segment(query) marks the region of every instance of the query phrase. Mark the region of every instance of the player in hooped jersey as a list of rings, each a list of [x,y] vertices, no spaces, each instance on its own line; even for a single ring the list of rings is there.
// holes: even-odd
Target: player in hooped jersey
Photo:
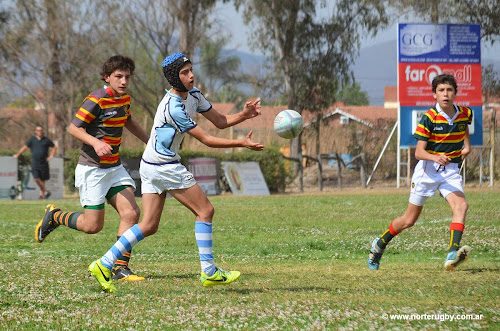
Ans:
[[[36,225],[35,236],[37,241],[41,242],[54,230],[61,225],[80,231],[91,234],[99,232],[104,226],[105,200],[116,209],[120,217],[120,222],[117,234],[118,239],[127,230],[138,222],[140,215],[140,210],[134,198],[135,183],[121,163],[119,151],[124,127],[146,144],[149,136],[132,118],[130,108],[131,98],[126,92],[135,68],[134,61],[130,58],[119,55],[111,57],[104,63],[100,74],[102,79],[107,85],[90,93],[85,99],[68,128],[68,133],[83,143],[80,151],[80,155],[75,172],[75,186],[79,189],[80,201],[85,213],[77,212],[63,212],[52,204],[47,205],[43,219]],[[140,277],[131,271],[128,265],[131,254],[129,249],[121,259],[116,261],[116,265],[110,278],[129,281],[142,281],[145,277]]]
[[[437,102],[435,107],[428,110],[421,120],[413,136],[418,140],[415,153],[415,157],[419,160],[415,168],[411,184],[411,190],[408,207],[404,215],[393,220],[386,231],[378,238],[374,239],[367,262],[370,269],[375,270],[379,269],[380,261],[387,244],[398,234],[415,224],[422,210],[427,197],[435,195],[435,190],[439,190],[440,194],[448,203],[452,210],[452,218],[450,226],[450,238],[448,252],[444,265],[445,270],[452,271],[467,259],[472,249],[468,246],[459,246],[465,226],[466,213],[468,208],[459,171],[459,164],[471,151],[468,124],[472,124],[472,112],[470,108],[457,106],[453,103],[457,92],[457,86],[455,78],[448,74],[442,74],[435,77],[432,82],[432,93]]]
[[[194,76],[191,62],[183,53],[175,53],[165,58],[162,64],[164,74],[172,87],[163,98],[158,107],[150,137],[142,157],[140,169],[142,184],[143,217],[140,223],[127,230],[106,254],[90,264],[89,269],[94,270],[93,274],[99,282],[103,290],[114,293],[116,289],[109,276],[114,262],[141,240],[157,231],[164,206],[167,191],[176,199],[193,212],[196,218],[195,225],[195,235],[198,246],[201,269],[200,283],[204,286],[226,285],[240,278],[240,271],[227,271],[215,266],[212,246],[212,220],[214,213],[214,208],[190,172],[179,162],[180,158],[178,151],[186,132],[206,145],[214,148],[243,147],[257,151],[263,150],[264,145],[251,141],[251,130],[245,138],[236,140],[219,138],[209,135],[194,122],[195,113],[200,113],[220,129],[226,128],[260,115],[259,99],[246,103],[243,110],[237,114],[223,115],[217,112],[194,85]],[[104,274],[99,273],[104,269]]]

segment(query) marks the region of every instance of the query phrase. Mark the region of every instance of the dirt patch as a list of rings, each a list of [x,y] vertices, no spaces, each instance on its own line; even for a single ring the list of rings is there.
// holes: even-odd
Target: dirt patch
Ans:
[[[361,186],[360,169],[354,169],[342,168],[340,181],[337,167],[327,166],[323,167],[322,175],[323,183],[323,188],[321,192],[319,186],[318,166],[311,166],[304,168],[303,185],[303,193],[338,192],[342,191],[348,193],[365,193],[369,190],[375,190],[381,193],[385,192],[389,193],[402,192],[409,193],[409,185],[406,177],[402,178],[400,184],[400,188],[397,190],[397,182],[396,178],[384,178],[375,174],[371,179],[369,185],[365,188]],[[465,185],[465,191],[500,190],[500,182],[498,181],[493,187],[489,187],[487,183],[480,186],[478,182],[468,181]],[[300,193],[298,176],[287,188],[285,193]],[[367,179],[370,174],[366,175]]]

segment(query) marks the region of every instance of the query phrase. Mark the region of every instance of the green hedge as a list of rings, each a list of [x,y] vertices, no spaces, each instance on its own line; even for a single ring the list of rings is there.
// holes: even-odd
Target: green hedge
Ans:
[[[181,157],[181,163],[187,165],[189,158],[204,157],[212,157],[217,158],[221,161],[246,162],[253,161],[259,163],[269,189],[272,193],[283,192],[286,186],[291,180],[291,175],[288,170],[287,161],[282,158],[282,155],[276,147],[266,147],[263,151],[257,152],[246,150],[242,152],[232,153],[198,152],[196,151],[182,150],[179,153]],[[66,189],[70,192],[74,192],[74,174],[79,155],[79,149],[66,150],[64,161],[64,176]],[[31,154],[29,150],[18,157],[18,178],[22,181],[24,178],[23,169],[31,166]],[[131,149],[121,148],[120,152],[121,158],[141,158],[144,149]],[[224,191],[230,191],[221,168],[220,170],[221,178],[220,178]],[[0,150],[0,156],[11,156],[17,152],[17,150]]]
[[[287,161],[282,158],[278,149],[274,147],[269,147],[260,152],[256,152],[248,150],[242,152],[232,153],[198,152],[196,151],[182,150],[179,153],[181,157],[181,163],[187,165],[189,159],[199,157],[212,157],[217,158],[221,161],[247,162],[252,161],[259,163],[264,177],[269,189],[272,193],[283,192],[287,183],[291,181],[291,176],[286,165]],[[71,192],[75,191],[74,184],[74,172],[78,161],[79,153],[79,149],[66,151],[64,174],[66,187]],[[144,149],[130,149],[122,148],[119,155],[123,158],[141,158]],[[220,169],[221,178],[220,179],[224,190],[228,192],[229,188],[224,177],[222,169]]]

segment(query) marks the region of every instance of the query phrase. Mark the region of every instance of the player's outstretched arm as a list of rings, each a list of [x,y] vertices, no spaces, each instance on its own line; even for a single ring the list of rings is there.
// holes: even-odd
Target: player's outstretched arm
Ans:
[[[235,140],[216,137],[208,134],[201,128],[197,126],[192,129],[188,131],[189,134],[207,146],[214,148],[223,148],[240,147],[244,147],[252,150],[259,151],[263,150],[264,145],[251,141],[252,130],[244,139],[235,139]]]
[[[251,130],[247,135],[243,143],[244,146],[242,146],[252,150],[259,151],[263,150],[264,146],[262,144],[251,141],[251,137],[253,133],[253,130]]]
[[[204,116],[214,124],[217,128],[222,129],[233,126],[244,121],[255,117],[261,114],[260,98],[252,101],[247,101],[242,111],[236,114],[232,114],[226,115],[220,114],[217,110],[212,108],[210,111],[203,113]]]

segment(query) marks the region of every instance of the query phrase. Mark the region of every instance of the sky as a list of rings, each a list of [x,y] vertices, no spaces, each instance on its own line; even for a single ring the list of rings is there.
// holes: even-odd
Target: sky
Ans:
[[[257,55],[263,54],[257,50],[250,48],[247,41],[248,36],[251,30],[243,23],[242,12],[237,12],[231,3],[221,4],[217,5],[216,13],[218,20],[226,26],[232,27],[230,32],[232,36],[228,45],[229,48]],[[361,48],[371,47],[375,44],[390,41],[395,41],[397,38],[397,19],[395,22],[387,28],[381,31],[373,38],[366,39],[362,41]],[[500,60],[500,42],[497,42],[493,47],[482,45],[481,53],[483,58],[487,58]],[[408,22],[403,20],[400,22]]]
[[[258,49],[252,49],[248,44],[247,39],[252,30],[243,23],[242,13],[236,11],[231,3],[222,4],[218,3],[216,10],[216,16],[219,22],[224,26],[232,27],[224,33],[231,33],[232,37],[229,41],[227,48],[256,55],[263,55]],[[355,78],[360,84],[363,91],[367,92],[370,100],[370,104],[377,105],[382,105],[384,101],[384,86],[397,85],[396,64],[394,64],[394,72],[392,76],[387,73],[381,76],[375,72],[363,76],[364,70],[357,64],[362,62],[361,57],[354,65]],[[367,38],[361,41],[361,54],[364,49],[380,44],[393,42],[394,48],[397,52],[396,42],[397,38],[398,22],[399,18],[395,17],[392,23],[386,29],[382,30],[374,37]],[[481,48],[482,62],[486,59],[493,59],[500,63],[500,41],[493,46],[487,46],[483,42]],[[381,59],[377,61],[392,61],[385,57]],[[386,68],[391,65],[387,63],[379,68]],[[400,23],[407,23],[406,19],[401,18]],[[373,50],[367,50],[369,54]],[[378,78],[371,77],[375,75]],[[327,3],[332,6],[331,2]],[[397,58],[395,54],[394,58]]]

